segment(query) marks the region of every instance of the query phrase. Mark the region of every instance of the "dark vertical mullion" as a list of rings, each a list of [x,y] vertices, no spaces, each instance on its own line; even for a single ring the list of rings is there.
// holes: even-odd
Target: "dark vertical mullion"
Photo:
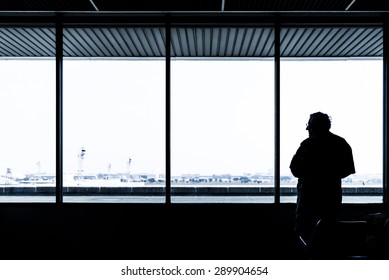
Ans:
[[[60,18],[57,18],[56,25],[56,203],[60,205],[63,201],[63,110],[63,69],[63,25]]]
[[[387,19],[384,23],[383,32],[383,92],[383,136],[383,170],[382,174],[383,178],[382,177],[383,187],[383,203],[388,205],[389,201],[388,182],[388,122],[388,84],[389,80],[388,77],[389,71],[388,67],[389,59],[389,23]]]
[[[280,47],[280,25],[278,17],[276,17],[274,30],[275,34],[274,43],[274,47],[275,51],[274,56],[275,61],[274,66],[275,75],[274,80],[275,80],[274,89],[274,95],[275,93],[274,102],[274,108],[275,112],[274,119],[274,126],[275,130],[274,136],[275,138],[274,155],[274,202],[279,205],[280,201],[280,56],[281,52]]]
[[[170,48],[171,42],[171,28],[170,23],[168,20],[166,23],[166,37],[165,42],[166,40],[165,49],[165,64],[166,90],[165,110],[166,118],[166,132],[165,130],[166,144],[165,150],[166,156],[166,160],[165,164],[166,172],[165,176],[166,180],[165,194],[166,198],[166,204],[171,204],[171,83],[171,46]]]

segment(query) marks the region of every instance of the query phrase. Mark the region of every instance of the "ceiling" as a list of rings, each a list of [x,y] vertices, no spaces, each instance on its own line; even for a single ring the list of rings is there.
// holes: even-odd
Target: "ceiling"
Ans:
[[[178,58],[204,57],[217,58],[264,58],[274,56],[274,30],[270,28],[258,28],[238,27],[210,28],[201,27],[197,28],[173,28],[171,34],[171,56]],[[165,28],[131,27],[106,27],[96,28],[86,27],[84,28],[65,28],[64,33],[64,46],[63,51],[64,57],[94,58],[163,58],[165,54]],[[281,57],[304,57],[382,57],[382,29],[373,27],[296,27],[281,29]],[[54,29],[46,28],[24,28],[6,27],[0,29],[0,56],[4,58],[19,57],[55,57],[55,34]]]
[[[214,11],[244,11],[248,12],[259,11],[389,11],[389,1],[385,0],[140,0],[136,1],[132,0],[51,0],[2,0],[0,3],[0,11],[89,11],[98,11],[102,12],[111,11],[129,12],[138,11]]]
[[[389,11],[389,0],[383,0],[137,0],[29,0],[0,0],[0,16],[14,12],[24,15],[39,12],[85,12],[102,15],[109,12],[207,12],[299,12],[339,12],[343,14],[374,11],[383,12]],[[274,29],[269,27],[203,26],[171,27],[171,56],[177,58],[218,58],[260,58],[273,57],[275,53],[274,47],[275,35]],[[165,48],[166,36],[164,27],[138,26],[67,26],[63,31],[63,57],[86,58],[162,58],[166,55]],[[383,29],[380,25],[372,26],[367,25],[355,26],[309,26],[282,27],[280,35],[281,49],[281,56],[297,58],[310,57],[332,58],[357,57],[383,57]],[[32,58],[55,57],[55,27],[42,27],[0,25],[0,59],[27,57]]]

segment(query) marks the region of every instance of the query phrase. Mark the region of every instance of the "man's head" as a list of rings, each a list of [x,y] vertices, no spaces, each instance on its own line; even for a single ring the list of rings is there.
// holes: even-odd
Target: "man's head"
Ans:
[[[317,112],[310,115],[310,118],[307,124],[306,130],[308,130],[309,134],[310,137],[315,136],[321,135],[326,133],[330,130],[331,126],[331,119],[328,115],[321,112]]]

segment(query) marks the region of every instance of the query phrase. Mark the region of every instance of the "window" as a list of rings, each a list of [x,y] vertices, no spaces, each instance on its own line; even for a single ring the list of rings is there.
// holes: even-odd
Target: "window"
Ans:
[[[315,28],[316,31],[291,28],[283,30],[282,34],[287,38],[290,33],[297,34],[301,36],[320,38],[322,43],[315,44],[315,49],[307,45],[295,46],[294,51],[286,38],[283,46],[286,54],[295,57],[282,59],[281,68],[281,202],[296,202],[296,179],[290,174],[289,165],[292,157],[302,141],[308,137],[305,125],[308,121],[310,114],[319,111],[326,113],[332,118],[331,132],[343,137],[351,146],[353,151],[356,173],[343,179],[343,203],[377,203],[382,202],[382,172],[383,136],[382,132],[383,122],[382,59],[379,55],[382,51],[382,40],[371,40],[364,50],[357,44],[374,32],[383,32],[379,29],[339,28]],[[343,57],[342,50],[355,48],[354,57]],[[370,56],[359,58],[361,52]],[[313,35],[321,32],[322,36],[317,37]],[[306,37],[304,42],[309,42]],[[293,52],[299,48],[299,52]],[[353,33],[355,37],[349,36]]]
[[[108,49],[109,43],[96,47],[96,54],[89,50],[84,52],[91,58],[87,60],[73,59],[70,47],[64,50],[65,56],[64,67],[64,202],[136,202],[158,203],[165,202],[165,59],[145,60],[140,57],[134,57],[134,51],[123,47],[138,43],[131,36],[136,34],[133,28],[109,29],[93,28],[95,29],[70,29],[65,31],[65,45],[69,46],[80,41],[71,41],[79,35],[98,36],[106,32],[122,35],[123,46],[117,46],[120,50],[116,59],[104,57],[113,54],[115,50]],[[137,56],[142,52],[139,48]]]
[[[55,73],[54,46],[54,30],[47,28],[16,28],[0,27],[0,125],[1,129],[0,162],[0,202],[55,202],[55,184],[56,180],[55,169]],[[21,57],[30,56],[28,60]]]
[[[226,202],[242,203],[273,202],[274,198],[274,119],[274,66],[271,47],[273,41],[272,28],[250,28],[244,32],[237,28],[197,28],[193,29],[175,28],[172,32],[172,42],[173,56],[181,56],[171,62],[172,95],[172,113],[171,117],[172,149],[172,203],[211,202],[221,203]],[[180,47],[177,40],[178,36],[187,36],[188,45]],[[208,39],[202,42],[206,45],[197,44],[195,39],[204,37]],[[219,35],[222,39],[218,44],[212,43]],[[260,40],[259,34],[269,40]],[[200,56],[199,60],[190,59]],[[246,48],[241,52],[243,44]]]
[[[281,202],[296,202],[296,180],[289,171],[290,160],[300,144],[307,136],[305,125],[311,113],[321,111],[331,115],[333,123],[331,131],[345,138],[353,149],[356,173],[343,180],[344,203],[381,203],[383,194],[383,156],[384,152],[383,113],[387,108],[383,101],[383,30],[381,26],[333,25],[282,25],[280,32],[280,75],[275,76],[275,30],[272,24],[207,26],[195,23],[184,25],[172,22],[168,28],[160,23],[154,25],[142,23],[127,26],[123,23],[106,26],[72,24],[69,17],[63,31],[63,71],[56,76],[56,42],[55,29],[47,26],[0,26],[0,123],[4,134],[0,147],[0,202],[55,202],[56,186],[56,164],[63,163],[63,193],[65,202],[165,203],[165,194],[171,194],[172,203],[267,203],[278,202],[278,178],[280,183]],[[56,112],[56,79],[63,78],[63,110]],[[61,114],[63,122],[61,143],[56,138],[57,113]],[[56,158],[56,144],[63,143],[63,157]],[[274,96],[280,78],[280,105]],[[280,113],[280,131],[275,131],[278,127],[278,113]],[[280,161],[280,178],[274,177],[277,172]],[[172,31],[167,42],[166,30]],[[169,43],[169,57],[164,49]],[[280,158],[275,148],[280,144]]]

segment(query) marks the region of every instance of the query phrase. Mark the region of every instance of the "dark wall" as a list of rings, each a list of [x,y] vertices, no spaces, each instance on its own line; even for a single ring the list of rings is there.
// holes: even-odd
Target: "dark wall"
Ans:
[[[301,252],[293,232],[295,204],[175,204],[169,205],[157,204],[0,204],[0,259],[168,259],[298,259],[302,257]],[[382,205],[344,205],[342,219],[362,219],[368,214],[382,211]]]

